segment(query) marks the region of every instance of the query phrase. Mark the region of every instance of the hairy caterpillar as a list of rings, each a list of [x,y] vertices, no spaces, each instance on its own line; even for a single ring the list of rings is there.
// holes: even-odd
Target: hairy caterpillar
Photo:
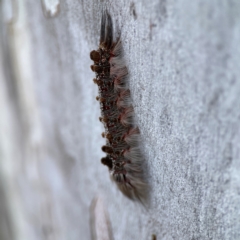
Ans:
[[[108,166],[111,178],[117,185],[120,190],[129,198],[134,200],[138,200],[143,203],[147,198],[147,184],[144,177],[143,168],[143,162],[144,160],[139,147],[140,135],[139,130],[134,121],[134,112],[131,102],[130,91],[128,88],[127,83],[128,71],[125,64],[123,56],[123,51],[120,36],[115,42],[113,36],[113,28],[112,19],[108,12],[104,11],[102,15],[100,34],[100,44],[98,50],[91,51],[90,58],[94,61],[94,65],[91,65],[91,69],[96,73],[96,78],[92,79],[98,86],[100,95],[95,98],[100,102],[101,114],[100,121],[104,124],[105,132],[101,135],[106,138],[106,145],[101,148],[108,155],[101,159],[102,164]]]

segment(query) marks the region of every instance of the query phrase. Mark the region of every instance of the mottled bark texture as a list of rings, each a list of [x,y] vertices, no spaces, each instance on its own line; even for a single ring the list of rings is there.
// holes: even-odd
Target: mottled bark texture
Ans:
[[[0,147],[0,239],[20,240],[111,239],[150,239],[154,233],[157,239],[240,239],[240,66],[240,0],[182,0],[178,1],[162,0],[143,1],[57,0],[0,0]],[[147,180],[150,184],[150,202],[146,209],[123,196],[109,178],[108,169],[99,162],[103,155],[101,148],[105,141],[102,137],[103,127],[99,122],[100,110],[96,99],[97,89],[93,82],[94,74],[89,67],[92,63],[88,54],[99,44],[101,12],[106,7],[113,18],[114,32],[121,35],[125,59],[129,74],[129,85],[138,127],[141,133],[141,147],[146,160]]]

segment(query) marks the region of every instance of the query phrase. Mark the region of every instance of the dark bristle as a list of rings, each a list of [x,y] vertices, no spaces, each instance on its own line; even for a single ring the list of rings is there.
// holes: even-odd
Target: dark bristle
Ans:
[[[108,133],[106,136],[107,139],[110,140],[112,139],[112,135]]]
[[[93,50],[92,52],[91,50],[90,57],[94,62],[99,62],[100,60],[100,53],[97,51]]]
[[[102,16],[101,25],[100,41],[100,45],[107,49],[110,49],[112,45],[113,41],[113,28],[112,19],[107,10],[105,10]]]
[[[101,66],[95,65],[91,65],[91,70],[95,72],[100,73],[103,69]]]
[[[157,240],[157,238],[155,234],[152,234],[152,240]]]
[[[108,49],[111,48],[112,44],[113,33],[113,29],[112,20],[111,16],[107,13],[107,27],[106,25],[107,30],[105,38],[105,42]]]
[[[108,166],[109,170],[111,170],[113,166],[112,163],[112,161],[108,156],[103,158],[102,157],[101,162],[102,164]]]
[[[106,11],[102,13],[101,25],[100,36],[100,44],[102,44],[103,43],[105,39],[105,35],[106,23]]]
[[[113,153],[113,149],[111,147],[107,146],[103,146],[102,149],[102,151],[110,154]]]

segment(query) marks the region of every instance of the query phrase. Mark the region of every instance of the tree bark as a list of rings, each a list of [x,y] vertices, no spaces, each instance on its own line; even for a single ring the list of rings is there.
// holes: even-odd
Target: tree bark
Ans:
[[[146,1],[106,1],[44,0],[40,1],[20,0],[0,0],[0,27],[1,31],[0,46],[0,207],[0,239],[26,240],[41,239],[151,239],[152,233],[159,239],[240,239],[240,66],[240,0],[207,1],[202,0],[190,1],[185,0],[175,1],[160,0]],[[100,151],[104,141],[101,136],[104,127],[99,123],[100,109],[96,100],[97,88],[93,83],[94,74],[91,70],[90,51],[97,48],[99,42],[101,13],[106,7],[110,13],[115,27],[115,36],[121,35],[125,57],[129,73],[129,82],[136,118],[142,136],[142,149],[146,160],[148,181],[151,187],[149,205],[145,208],[125,198],[110,180],[107,168],[99,163],[104,154]]]

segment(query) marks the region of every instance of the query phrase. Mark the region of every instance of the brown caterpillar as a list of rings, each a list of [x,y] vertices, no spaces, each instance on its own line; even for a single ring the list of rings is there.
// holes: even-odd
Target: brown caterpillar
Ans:
[[[98,50],[91,51],[90,58],[94,61],[94,65],[91,65],[91,69],[96,73],[96,78],[92,79],[98,86],[100,95],[95,98],[100,102],[101,114],[100,121],[104,124],[105,132],[101,135],[106,138],[106,145],[101,148],[108,155],[101,159],[102,164],[108,166],[111,178],[117,185],[120,190],[129,198],[134,200],[138,200],[143,203],[147,198],[148,187],[144,177],[143,168],[144,159],[139,148],[140,134],[138,127],[135,125],[133,108],[131,102],[130,91],[128,88],[127,83],[128,71],[125,64],[123,56],[123,51],[120,36],[115,42],[113,38],[113,28],[112,19],[108,12],[104,11],[102,15],[100,35],[100,42]]]

